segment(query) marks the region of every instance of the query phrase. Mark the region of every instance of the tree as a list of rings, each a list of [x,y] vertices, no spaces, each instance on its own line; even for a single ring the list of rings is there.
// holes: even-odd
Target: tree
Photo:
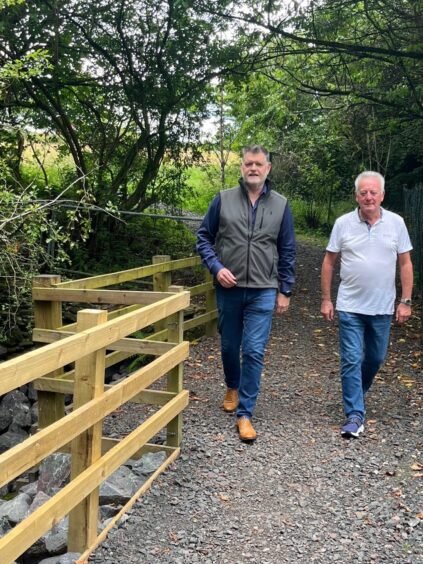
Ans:
[[[195,154],[195,145],[198,140],[198,126],[205,113],[210,94],[209,85],[212,78],[239,67],[242,61],[233,42],[218,40],[214,32],[219,22],[217,17],[200,17],[195,11],[194,3],[187,0],[162,0],[153,4],[145,0],[100,0],[94,4],[75,0],[67,0],[61,3],[45,1],[12,7],[7,11],[1,33],[0,61],[4,64],[23,58],[37,49],[47,50],[53,68],[43,74],[32,77],[19,76],[9,86],[2,103],[4,124],[18,117],[28,125],[48,131],[71,154],[80,188],[91,192],[96,203],[104,206],[109,201],[122,209],[139,211],[158,201],[166,202],[177,197],[180,190],[180,174],[158,174],[164,161],[175,171],[184,167]],[[223,8],[228,3],[221,0],[220,4]]]
[[[418,140],[423,133],[423,5],[413,0],[400,0],[396,2],[385,0],[323,0],[293,5],[291,10],[281,13],[281,2],[258,2],[253,12],[248,2],[236,11],[222,13],[209,2],[208,9],[237,24],[241,33],[250,38],[254,55],[253,70],[278,84],[279,97],[291,96],[292,90],[308,95],[318,107],[321,115],[332,116],[331,123],[343,122],[343,135],[350,147],[354,165],[345,169],[358,171],[364,168],[375,168],[387,176],[390,186],[386,202],[401,210],[402,185],[412,186],[423,172],[423,148]],[[261,34],[261,42],[256,41],[257,33]]]

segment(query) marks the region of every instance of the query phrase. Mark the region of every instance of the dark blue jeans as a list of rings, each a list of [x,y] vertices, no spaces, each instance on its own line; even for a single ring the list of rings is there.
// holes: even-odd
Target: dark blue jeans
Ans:
[[[384,361],[387,353],[392,315],[368,315],[338,311],[342,389],[344,409],[347,417],[357,415],[364,420],[365,410],[364,397],[370,387],[377,372]]]
[[[253,289],[237,287],[226,289],[217,284],[216,289],[217,304],[219,312],[219,332],[221,336],[221,347],[222,359],[226,384],[228,388],[238,389],[239,401],[237,412],[237,417],[246,416],[251,418],[254,410],[259,392],[265,349],[270,333],[274,308],[276,300],[276,289]],[[242,350],[242,363],[240,356]]]

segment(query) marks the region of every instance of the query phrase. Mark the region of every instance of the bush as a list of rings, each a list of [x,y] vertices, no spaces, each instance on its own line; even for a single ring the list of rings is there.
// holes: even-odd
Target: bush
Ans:
[[[71,253],[73,267],[88,274],[95,273],[104,273],[128,269],[150,264],[154,255],[167,254],[176,259],[192,255],[195,251],[195,235],[180,221],[164,218],[136,217],[122,223],[115,219],[102,217],[103,221],[93,221],[95,231],[87,243],[80,246]]]

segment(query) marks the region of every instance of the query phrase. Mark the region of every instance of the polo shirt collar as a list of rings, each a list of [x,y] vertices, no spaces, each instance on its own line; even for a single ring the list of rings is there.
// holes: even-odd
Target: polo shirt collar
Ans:
[[[367,220],[363,219],[361,215],[360,209],[358,206],[356,209],[357,215],[357,219],[358,223],[367,223]],[[377,220],[382,222],[383,218],[384,209],[381,207],[380,207],[380,218]]]

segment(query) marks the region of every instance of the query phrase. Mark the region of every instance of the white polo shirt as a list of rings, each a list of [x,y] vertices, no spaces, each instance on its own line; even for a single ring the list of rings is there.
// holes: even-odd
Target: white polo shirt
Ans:
[[[397,255],[410,251],[412,247],[408,232],[403,219],[397,214],[381,208],[381,217],[373,226],[361,219],[357,209],[338,218],[334,225],[327,248],[330,252],[341,253],[341,267],[340,274],[341,282],[339,287],[336,305],[336,310],[371,315],[390,314],[394,313],[395,295],[395,283]]]

